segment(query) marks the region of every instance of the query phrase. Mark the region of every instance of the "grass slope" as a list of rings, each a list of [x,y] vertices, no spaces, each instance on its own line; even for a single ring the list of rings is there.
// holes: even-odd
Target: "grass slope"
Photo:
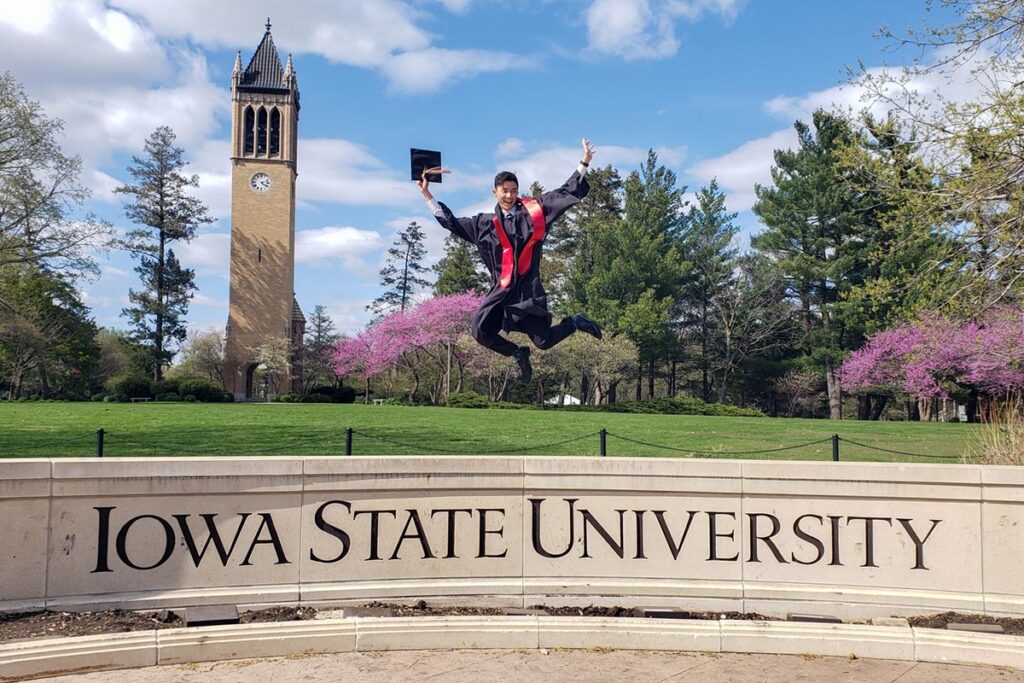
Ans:
[[[947,423],[875,422],[563,412],[321,404],[170,404],[38,403],[0,403],[0,457],[95,457],[97,428],[105,429],[105,456],[318,455],[343,455],[346,428],[354,429],[353,452],[358,455],[413,454],[507,454],[596,456],[599,451],[599,429],[607,429],[608,456],[686,457],[692,454],[658,447],[663,446],[727,457],[827,460],[832,456],[829,442],[770,453],[749,453],[827,440],[834,433],[841,435],[841,460],[924,462],[957,462],[968,444],[976,438],[977,426]],[[844,441],[924,455],[920,457],[883,453]]]

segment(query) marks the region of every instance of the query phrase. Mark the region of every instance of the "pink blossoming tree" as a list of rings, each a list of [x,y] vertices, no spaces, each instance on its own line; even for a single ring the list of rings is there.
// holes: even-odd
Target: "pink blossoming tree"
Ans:
[[[460,388],[464,361],[456,343],[459,337],[469,332],[471,316],[480,303],[480,295],[467,293],[430,299],[404,312],[397,312],[383,317],[351,339],[345,340],[337,346],[334,356],[335,371],[339,376],[352,375],[364,381],[368,402],[370,380],[400,366],[408,370],[413,379],[410,398],[414,398],[418,390],[423,362],[433,362],[439,366],[443,380],[430,391],[432,402],[441,402],[442,387],[446,394],[450,383],[450,373],[453,361],[460,372],[456,391]]]
[[[1024,309],[1005,307],[986,312],[974,321],[962,322],[935,314],[924,314],[917,322],[878,333],[863,347],[851,355],[840,369],[840,381],[845,390],[855,392],[902,393],[918,399],[946,399],[954,395],[967,399],[969,415],[978,398],[1001,398],[1024,389]]]

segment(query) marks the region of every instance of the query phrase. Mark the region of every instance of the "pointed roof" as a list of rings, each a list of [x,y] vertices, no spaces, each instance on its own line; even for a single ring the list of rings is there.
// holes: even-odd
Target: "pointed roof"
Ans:
[[[284,74],[279,56],[270,31],[271,24],[268,17],[266,28],[266,32],[244,72],[239,86],[244,89],[265,90],[284,90],[288,88],[283,81]]]
[[[297,300],[293,294],[292,321],[295,322],[300,322],[305,324],[307,321]]]

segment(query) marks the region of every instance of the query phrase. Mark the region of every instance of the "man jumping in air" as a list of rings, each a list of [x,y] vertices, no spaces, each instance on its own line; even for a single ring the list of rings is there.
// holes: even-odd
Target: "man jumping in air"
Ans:
[[[528,335],[534,345],[541,349],[549,349],[578,330],[600,339],[603,333],[594,321],[581,314],[571,315],[553,326],[539,272],[543,241],[553,223],[568,209],[588,195],[589,187],[585,177],[595,150],[586,138],[582,142],[583,155],[578,167],[562,186],[537,198],[518,196],[519,184],[515,175],[507,171],[499,172],[495,178],[493,191],[497,204],[493,213],[483,213],[467,218],[457,218],[445,204],[435,200],[429,189],[428,175],[442,172],[441,168],[424,169],[418,185],[430,209],[440,224],[455,235],[475,245],[491,277],[491,288],[472,319],[472,335],[482,345],[502,355],[513,357],[519,366],[523,383],[528,382],[532,374],[529,347],[516,345],[500,333],[517,331]]]

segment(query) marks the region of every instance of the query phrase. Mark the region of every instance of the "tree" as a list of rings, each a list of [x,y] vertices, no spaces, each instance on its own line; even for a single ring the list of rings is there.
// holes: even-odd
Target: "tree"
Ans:
[[[286,387],[290,385],[288,373],[291,368],[291,359],[294,353],[290,341],[284,337],[268,336],[263,338],[259,344],[249,349],[249,362],[257,366],[254,375],[254,385],[259,388],[259,393],[264,399],[280,393],[283,379]]]
[[[683,235],[683,252],[692,269],[684,281],[682,294],[684,326],[692,330],[699,340],[701,354],[702,400],[711,402],[711,368],[715,337],[718,333],[714,311],[718,298],[730,283],[737,250],[729,247],[739,229],[732,223],[738,214],[726,212],[725,193],[718,188],[717,180],[713,179],[710,184],[697,193],[697,203],[690,208],[686,229]]]
[[[154,379],[159,380],[174,354],[173,344],[183,342],[187,334],[184,318],[195,287],[193,271],[182,267],[170,246],[175,241],[191,242],[200,226],[212,222],[202,201],[188,194],[188,189],[198,187],[198,175],[186,176],[181,173],[186,164],[183,149],[174,145],[175,134],[169,127],[160,126],[146,140],[144,157],[133,156],[128,171],[135,183],[118,187],[115,191],[130,196],[125,208],[126,216],[138,227],[128,232],[123,244],[139,262],[135,269],[142,282],[142,290],[130,290],[129,298],[133,306],[123,309],[121,314],[130,321],[134,337],[152,348]]]
[[[713,301],[712,316],[716,330],[716,382],[719,402],[725,402],[733,374],[749,359],[766,356],[788,349],[795,335],[790,305],[785,299],[785,285],[783,276],[767,258],[751,255],[740,257],[736,274],[726,282]]]
[[[8,303],[0,306],[0,366],[6,371],[9,400],[32,392],[47,398],[55,392],[67,398],[85,398],[88,392],[87,378],[99,355],[99,350],[94,341],[97,329],[89,314],[89,310],[80,302],[77,290],[63,277],[30,264],[0,266],[0,288]]]
[[[1024,128],[1020,124],[1020,113],[1024,107],[1024,81],[1020,77],[1021,58],[1024,53],[1024,4],[1018,0],[941,0],[928,4],[929,9],[939,8],[953,14],[951,22],[909,31],[900,37],[886,29],[882,34],[895,47],[911,47],[916,53],[912,64],[900,71],[859,69],[852,74],[854,83],[865,91],[868,103],[887,109],[917,135],[933,176],[928,192],[904,191],[900,198],[912,212],[945,216],[940,223],[960,252],[953,257],[971,263],[973,272],[966,278],[962,269],[944,269],[940,300],[935,305],[962,305],[975,311],[1004,302],[1019,301],[1024,294],[1024,192],[1024,159],[1018,151],[1024,146]],[[970,99],[957,101],[942,96],[941,82],[965,78],[970,77]],[[939,80],[940,85],[917,90],[920,84],[932,85]]]
[[[191,330],[179,351],[178,361],[172,369],[174,377],[187,378],[197,378],[206,379],[220,386],[224,385],[224,333],[220,330],[211,328],[203,331]]]
[[[437,296],[444,296],[460,294],[468,292],[482,293],[487,290],[486,276],[478,267],[479,260],[471,244],[448,233],[445,239],[445,255],[434,267],[436,279],[433,292]]]
[[[397,237],[394,244],[388,251],[388,259],[384,268],[379,272],[381,285],[386,290],[366,308],[379,315],[392,311],[404,311],[417,291],[429,285],[429,281],[421,276],[429,270],[423,263],[426,253],[423,243],[424,235],[420,226],[414,220]]]
[[[624,184],[624,214],[621,219],[609,222],[602,231],[593,233],[593,267],[585,288],[587,312],[609,330],[626,334],[638,347],[639,365],[648,367],[648,394],[653,396],[655,363],[670,347],[674,339],[669,313],[678,300],[680,280],[687,270],[679,251],[679,237],[686,219],[684,197],[685,187],[676,187],[676,174],[659,164],[655,152],[649,151],[647,160],[640,172],[632,172]],[[641,388],[641,371],[638,376],[637,393]]]
[[[861,242],[865,245],[862,277],[852,285],[839,305],[850,318],[859,318],[867,334],[916,317],[920,311],[948,306],[961,276],[972,277],[962,252],[947,225],[948,213],[936,205],[928,207],[910,198],[928,194],[934,190],[935,174],[921,154],[921,145],[911,129],[891,114],[882,120],[866,114],[861,121],[863,136],[860,144],[847,146],[840,156],[840,169],[859,192],[875,197],[872,220],[864,222]]]
[[[69,282],[80,276],[99,273],[95,257],[110,246],[113,235],[112,226],[91,216],[77,220],[69,220],[68,215],[83,204],[90,193],[77,182],[81,169],[81,159],[63,154],[58,143],[63,127],[61,120],[48,118],[38,103],[29,99],[21,87],[9,73],[0,74],[0,266],[32,264],[62,274]]]
[[[127,332],[103,328],[97,331],[94,341],[99,349],[99,356],[96,367],[90,377],[90,387],[95,392],[102,391],[105,384],[112,377],[123,374],[140,374],[144,376],[152,374],[151,362],[152,357],[147,348],[134,341]]]
[[[333,356],[338,342],[341,336],[336,330],[335,324],[328,314],[325,306],[318,304],[309,315],[305,333],[302,372],[302,390],[305,395],[316,385],[333,385],[337,380],[334,370]]]
[[[603,232],[617,228],[623,217],[623,182],[617,170],[610,166],[591,169],[586,176],[590,190],[585,198],[569,210],[545,240],[544,284],[549,293],[549,301],[555,313],[568,314],[591,311],[587,288],[594,274],[596,262],[595,249]]]
[[[835,374],[844,351],[859,343],[858,330],[837,310],[837,303],[863,275],[864,239],[875,198],[860,192],[844,177],[840,161],[844,148],[858,143],[848,120],[818,109],[813,115],[813,128],[799,121],[795,123],[800,145],[797,150],[775,150],[772,171],[773,187],[756,186],[757,201],[752,209],[768,228],[751,240],[754,248],[771,257],[788,279],[790,294],[799,302],[804,354],[817,358],[824,368],[831,419],[842,419],[841,391]]]
[[[969,421],[974,421],[980,397],[1005,397],[1024,388],[1024,309],[1016,307],[997,307],[984,312],[975,322],[932,313],[924,313],[914,323],[879,332],[843,363],[840,376],[845,388],[856,391],[900,391],[919,399],[946,399],[953,397],[965,402]]]

